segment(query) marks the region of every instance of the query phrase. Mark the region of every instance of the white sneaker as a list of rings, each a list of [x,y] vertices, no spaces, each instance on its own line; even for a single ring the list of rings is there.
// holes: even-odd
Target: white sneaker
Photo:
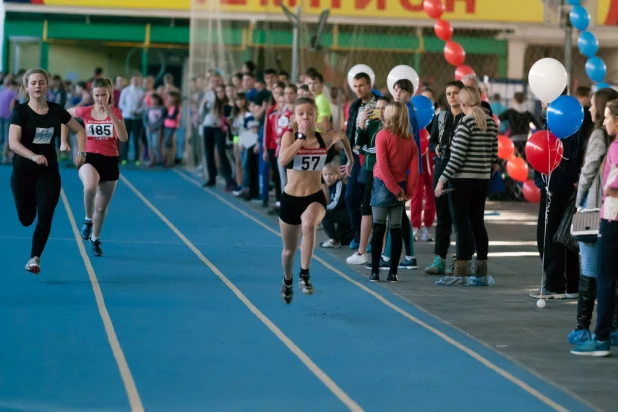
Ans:
[[[368,262],[366,253],[361,255],[356,252],[354,252],[354,254],[347,258],[346,261],[349,264],[361,265],[366,263]]]
[[[325,248],[340,248],[342,244],[338,243],[334,243],[332,239],[328,239],[328,240],[320,244],[320,247]]]
[[[40,273],[40,258],[36,257],[32,257],[28,262],[25,267],[25,270],[37,275]]]

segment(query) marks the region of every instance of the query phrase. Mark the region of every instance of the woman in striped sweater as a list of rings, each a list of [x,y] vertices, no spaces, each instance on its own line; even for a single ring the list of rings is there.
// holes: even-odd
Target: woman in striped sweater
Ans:
[[[498,128],[494,121],[481,107],[481,98],[478,90],[470,87],[464,87],[459,94],[459,101],[465,116],[460,122],[452,142],[450,159],[436,186],[435,196],[440,198],[446,185],[454,190],[452,194],[452,212],[456,235],[457,260],[453,272],[453,277],[440,283],[446,285],[465,282],[468,264],[476,248],[477,255],[476,276],[478,278],[475,284],[487,284],[488,235],[484,225],[484,212],[493,162],[497,159],[498,142],[497,144]]]

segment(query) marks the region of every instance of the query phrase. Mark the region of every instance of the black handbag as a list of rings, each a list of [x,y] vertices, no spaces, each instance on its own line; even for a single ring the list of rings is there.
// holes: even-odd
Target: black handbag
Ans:
[[[568,249],[573,250],[578,250],[579,248],[577,241],[571,233],[571,227],[574,215],[576,211],[575,202],[575,195],[569,200],[569,205],[563,216],[559,226],[553,238],[554,242],[562,244]]]

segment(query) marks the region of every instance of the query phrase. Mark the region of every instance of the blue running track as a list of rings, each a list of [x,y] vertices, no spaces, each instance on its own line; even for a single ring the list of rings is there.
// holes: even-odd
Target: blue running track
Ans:
[[[304,297],[297,288],[292,305],[286,306],[279,295],[282,276],[280,260],[281,240],[274,222],[256,215],[240,201],[218,190],[204,190],[185,172],[154,170],[123,170],[102,235],[103,258],[92,257],[89,244],[77,236],[84,217],[81,185],[75,169],[61,169],[64,194],[58,206],[50,239],[42,259],[41,275],[35,277],[22,269],[29,257],[32,227],[24,228],[18,223],[9,184],[11,167],[2,167],[0,196],[2,269],[0,279],[0,411],[369,411],[589,411],[586,405],[488,348],[351,271],[342,263],[318,249],[311,269],[316,294]]]

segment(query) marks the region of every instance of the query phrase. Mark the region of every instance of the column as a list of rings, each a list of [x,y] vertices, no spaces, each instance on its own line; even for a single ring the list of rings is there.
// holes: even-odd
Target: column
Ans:
[[[45,69],[43,70],[48,70],[49,62],[49,43],[45,42],[42,42],[40,48],[40,62],[39,64],[40,68]]]
[[[517,40],[508,40],[508,50],[507,73],[507,78],[512,79],[525,79],[526,77],[524,71],[525,53],[527,48],[527,44],[525,41]]]
[[[8,66],[9,58],[9,51],[7,47],[8,43],[8,37],[5,31],[5,20],[6,16],[4,2],[0,1],[0,55],[2,55],[2,58],[0,62],[0,72],[4,72],[10,70]]]

